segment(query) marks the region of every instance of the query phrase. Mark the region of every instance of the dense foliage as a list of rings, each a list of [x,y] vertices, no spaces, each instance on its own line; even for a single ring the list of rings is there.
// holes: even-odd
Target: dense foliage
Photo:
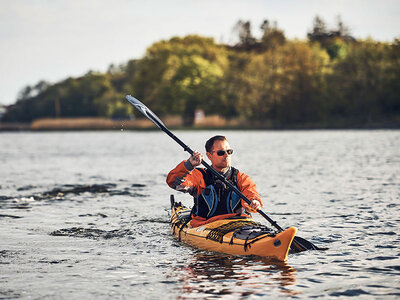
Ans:
[[[22,90],[16,103],[9,107],[2,120],[8,122],[28,122],[40,117],[68,117],[89,116],[126,118],[137,114],[124,99],[124,94],[131,94],[140,99],[159,115],[182,115],[186,125],[192,125],[195,109],[202,109],[209,114],[218,114],[227,118],[236,118],[250,126],[274,128],[293,127],[349,127],[372,126],[400,126],[400,40],[394,40],[391,44],[372,40],[354,40],[340,19],[336,30],[328,30],[323,20],[316,16],[307,41],[287,40],[282,30],[265,20],[261,26],[261,35],[259,39],[252,35],[250,23],[239,21],[235,28],[238,33],[238,41],[234,46],[215,43],[214,39],[197,36],[176,37],[166,41],[157,42],[147,49],[145,56],[139,60],[132,60],[121,66],[111,66],[106,73],[90,73],[78,78],[69,78],[54,85],[41,81],[35,87],[27,87]]]

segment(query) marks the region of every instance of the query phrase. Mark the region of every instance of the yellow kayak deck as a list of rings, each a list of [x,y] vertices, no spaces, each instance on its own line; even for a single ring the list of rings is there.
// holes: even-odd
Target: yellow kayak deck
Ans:
[[[171,228],[174,236],[179,240],[200,249],[216,252],[237,255],[254,255],[262,257],[270,257],[282,261],[286,260],[292,241],[296,234],[297,230],[295,227],[291,227],[281,232],[277,233],[256,222],[251,218],[236,218],[219,220],[197,227],[192,227],[188,224],[190,213],[190,209],[184,207],[179,203],[172,204],[171,223]]]

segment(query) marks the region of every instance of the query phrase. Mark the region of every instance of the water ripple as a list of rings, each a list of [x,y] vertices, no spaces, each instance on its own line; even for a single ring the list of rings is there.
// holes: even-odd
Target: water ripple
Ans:
[[[135,239],[136,233],[128,229],[120,229],[112,230],[108,231],[99,229],[91,228],[73,227],[71,228],[62,229],[51,232],[50,235],[55,236],[64,236],[75,237],[95,239],[103,239],[122,238],[126,238]]]
[[[1,185],[0,206],[0,253],[1,279],[0,298],[40,299],[69,298],[211,299],[342,298],[353,297],[365,299],[399,298],[400,253],[397,249],[400,242],[398,233],[400,198],[400,131],[282,131],[278,132],[252,131],[228,131],[228,135],[235,154],[232,158],[234,165],[251,176],[263,198],[265,212],[283,227],[297,226],[299,233],[327,250],[290,254],[286,263],[247,257],[223,255],[198,250],[176,241],[171,235],[168,222],[169,194],[174,192],[165,185],[166,174],[180,161],[188,158],[163,133],[149,132],[109,132],[13,133],[1,135],[0,148],[5,157],[0,168]],[[179,135],[192,146],[202,150],[204,141],[214,133],[209,131],[180,131]],[[193,205],[193,199],[187,195],[179,194],[180,200],[189,206]],[[261,216],[254,214],[256,220],[268,225]]]

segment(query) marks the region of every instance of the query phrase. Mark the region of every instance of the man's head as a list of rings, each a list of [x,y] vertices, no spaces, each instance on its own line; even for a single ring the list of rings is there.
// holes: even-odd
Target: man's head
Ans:
[[[206,150],[207,157],[209,158],[211,162],[213,167],[218,171],[222,171],[227,168],[231,165],[231,159],[230,154],[232,154],[232,150],[225,136],[218,135],[211,138],[207,141],[205,146]]]

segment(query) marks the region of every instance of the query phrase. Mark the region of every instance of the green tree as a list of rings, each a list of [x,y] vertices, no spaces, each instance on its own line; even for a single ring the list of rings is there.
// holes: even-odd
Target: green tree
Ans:
[[[105,95],[113,92],[113,88],[107,76],[108,75],[90,72],[83,76],[78,78],[70,78],[52,85],[37,84],[34,89],[40,92],[33,92],[31,91],[18,101],[17,104],[11,107],[3,118],[6,121],[16,121],[29,122],[37,118],[54,117],[108,116],[107,111],[104,107],[107,106]]]
[[[387,58],[389,62],[386,66],[385,73],[385,78],[382,89],[381,99],[381,103],[382,111],[386,117],[387,116],[400,122],[400,87],[399,83],[400,75],[400,39],[395,39],[393,43],[388,46],[388,51],[389,53]]]
[[[318,16],[315,16],[313,23],[313,29],[307,34],[308,38],[311,43],[319,43],[323,48],[327,49],[328,54],[330,55],[331,59],[340,59],[345,57],[347,53],[347,47],[350,42],[354,42],[355,40],[350,34],[350,30],[343,22],[340,16],[337,17],[337,28],[333,29],[328,29],[326,24],[324,20]]]
[[[349,120],[350,123],[367,124],[383,119],[385,114],[389,113],[388,108],[396,110],[396,101],[399,90],[398,86],[395,82],[399,75],[399,56],[395,46],[391,46],[386,43],[382,43],[369,40],[356,43],[350,46],[346,58],[337,63],[334,67],[334,72],[328,77],[330,92],[330,114],[332,118],[343,118]]]
[[[326,40],[329,36],[329,32],[326,23],[321,17],[317,16],[316,16],[313,21],[313,27],[312,29],[307,35],[310,41],[315,42],[319,42],[324,45],[325,38]]]
[[[261,26],[262,34],[259,40],[252,35],[250,22],[239,21],[236,27],[239,39],[238,44],[233,46],[218,44],[212,39],[193,35],[157,42],[150,46],[142,59],[131,60],[121,65],[111,65],[105,73],[89,72],[83,76],[63,80],[54,84],[42,81],[22,89],[15,104],[9,107],[1,121],[29,122],[36,118],[49,117],[80,117],[84,116],[118,118],[130,117],[133,113],[143,117],[123,98],[127,94],[132,94],[142,100],[159,115],[172,114],[184,116],[185,125],[192,125],[195,109],[203,109],[209,114],[217,113],[228,118],[235,117],[254,126],[275,128],[309,126],[369,126],[386,123],[396,126],[400,123],[400,40],[395,40],[391,43],[384,43],[371,40],[355,41],[339,17],[336,28],[330,30],[321,18],[315,17],[312,30],[308,34],[308,41],[287,40],[283,31],[266,19]]]
[[[329,61],[327,53],[319,48],[312,48],[305,42],[289,42],[280,47],[272,49],[260,54],[252,55],[250,59],[242,73],[243,80],[237,103],[238,111],[256,124],[279,127],[299,123],[311,122],[321,120],[323,113],[323,103],[319,100],[322,93],[323,71]]]
[[[237,33],[239,40],[236,46],[237,49],[249,50],[253,48],[257,43],[257,39],[253,36],[251,26],[251,22],[249,21],[245,21],[239,20],[234,27],[233,31]]]
[[[214,43],[213,39],[196,36],[188,36],[184,38],[173,38],[168,41],[162,41],[154,44],[147,51],[146,55],[140,63],[132,84],[135,95],[147,102],[156,113],[180,114],[184,116],[185,123],[190,126],[193,122],[195,110],[200,108],[210,112],[218,105],[221,98],[220,82],[228,63],[225,48]]]
[[[261,42],[263,50],[268,50],[268,49],[277,47],[281,46],[286,43],[286,38],[284,34],[283,30],[279,29],[276,22],[271,26],[269,21],[265,19],[261,26],[262,34]]]

